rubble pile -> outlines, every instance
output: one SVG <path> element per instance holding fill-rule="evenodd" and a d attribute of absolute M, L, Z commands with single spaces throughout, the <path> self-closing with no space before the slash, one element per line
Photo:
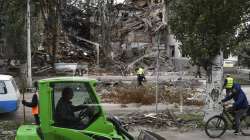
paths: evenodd
<path fill-rule="evenodd" d="M 3 140 L 14 140 L 15 138 L 17 127 L 18 129 L 18 124 L 16 122 L 10 121 L 1 121 L 0 124 L 0 139 Z"/>
<path fill-rule="evenodd" d="M 111 3 L 92 5 L 91 2 L 79 3 L 79 6 L 67 5 L 64 8 L 61 12 L 61 18 L 57 40 L 56 57 L 57 62 L 74 63 L 87 63 L 91 69 L 93 74 L 98 70 L 94 67 L 97 63 L 97 54 L 99 52 L 100 63 L 99 67 L 105 69 L 102 71 L 112 72 L 112 74 L 127 75 L 132 73 L 137 65 L 143 65 L 147 69 L 154 71 L 156 63 L 156 32 L 161 31 L 164 37 L 166 26 L 165 19 L 164 4 L 160 1 L 133 0 L 129 0 L 121 4 Z M 160 60 L 160 70 L 173 71 L 173 65 L 169 58 L 164 58 L 167 54 L 164 49 L 166 46 L 166 38 L 160 38 L 161 51 Z M 45 64 L 43 56 L 38 61 L 38 70 L 42 67 L 46 67 L 41 71 L 43 72 L 52 68 L 44 66 L 51 64 L 49 63 Z M 96 46 L 100 47 L 98 52 Z M 50 49 L 46 51 L 52 53 Z M 107 18 L 102 18 L 103 15 Z"/>
<path fill-rule="evenodd" d="M 163 33 L 166 28 L 164 6 L 161 1 L 156 1 L 152 2 L 143 0 L 128 0 L 125 4 L 121 4 L 115 5 L 115 7 L 119 13 L 118 12 L 118 17 L 115 22 L 113 29 L 115 29 L 113 32 L 113 42 L 117 42 L 121 46 L 116 46 L 114 49 L 116 55 L 116 59 L 127 64 L 127 69 L 133 69 L 134 65 L 136 66 L 137 64 L 142 65 L 151 69 L 155 68 L 156 58 L 156 53 L 155 53 L 157 49 L 156 44 L 156 35 L 158 31 L 162 31 L 163 36 L 167 36 Z M 166 56 L 166 53 L 163 46 L 162 48 L 160 58 L 164 60 L 161 62 L 168 62 L 160 64 L 166 66 L 168 72 L 173 70 L 172 65 L 166 58 L 162 58 L 162 56 Z M 131 49 L 131 52 L 137 49 L 138 51 L 136 55 L 130 56 L 127 50 Z M 166 42 L 166 40 L 162 38 L 158 44 L 165 46 L 164 42 Z M 140 52 L 144 52 L 141 55 Z"/>
<path fill-rule="evenodd" d="M 77 46 L 71 43 L 68 44 L 66 43 L 62 45 L 61 46 L 58 52 L 58 60 L 59 60 L 66 63 L 76 62 L 80 63 L 83 62 L 89 62 L 89 65 L 92 65 L 95 61 L 95 51 L 92 49 L 88 49 Z"/>
<path fill-rule="evenodd" d="M 59 43 L 58 56 L 59 54 L 58 59 L 64 62 L 67 61 L 81 62 L 81 61 L 93 63 L 95 60 L 96 55 L 95 48 L 93 45 L 87 42 L 89 40 L 90 36 L 90 27 L 89 23 L 87 19 L 90 18 L 79 8 L 75 7 L 71 5 L 67 5 L 63 11 L 62 14 L 62 32 L 60 36 L 58 41 Z"/>
<path fill-rule="evenodd" d="M 125 124 L 126 125 L 133 127 L 131 126 L 146 126 L 156 128 L 165 128 L 169 127 L 178 126 L 178 124 L 172 117 L 169 113 L 170 112 L 163 112 L 156 114 L 153 113 L 145 114 L 137 112 L 133 112 L 135 113 L 125 114 L 127 115 L 122 118 L 120 118 Z"/>
<path fill-rule="evenodd" d="M 103 68 L 107 68 L 107 72 L 111 66 L 111 71 L 124 75 L 128 74 L 128 67 L 131 68 L 131 64 L 138 59 L 141 60 L 137 62 L 144 63 L 146 67 L 153 68 L 155 67 L 155 55 L 151 56 L 146 56 L 151 52 L 152 47 L 157 47 L 153 45 L 153 39 L 156 32 L 165 28 L 163 6 L 161 2 L 152 3 L 142 0 L 140 1 L 130 0 L 123 4 L 117 4 L 109 5 L 112 10 L 108 9 L 105 10 L 106 14 L 115 16 L 109 18 L 112 24 L 106 25 L 108 21 L 103 20 L 99 17 L 101 13 L 97 14 L 94 12 L 99 7 L 92 7 L 86 15 L 80 7 L 68 6 L 62 14 L 62 34 L 59 38 L 58 59 L 59 61 L 64 62 L 71 61 L 78 62 L 80 61 L 87 62 L 92 66 L 96 61 L 96 54 L 95 43 L 100 45 L 100 66 Z M 106 43 L 103 42 L 102 38 L 110 38 L 110 42 Z M 104 25 L 111 29 L 113 31 L 103 31 Z M 111 35 L 102 32 L 111 32 Z M 106 56 L 111 56 L 109 60 Z M 161 62 L 166 62 L 165 59 Z M 101 12 L 97 10 L 96 12 Z M 143 57 L 143 59 L 139 58 Z"/>
<path fill-rule="evenodd" d="M 188 88 L 170 87 L 164 86 L 165 89 L 162 96 L 166 102 L 171 103 L 178 103 L 184 105 L 193 105 L 202 106 L 204 105 L 204 101 L 201 93 L 195 89 Z"/>
<path fill-rule="evenodd" d="M 121 83 L 109 84 L 103 84 L 102 86 L 98 85 L 97 90 L 99 92 L 102 99 L 102 102 L 111 103 L 119 103 L 123 104 L 134 103 L 138 103 L 142 104 L 147 105 L 155 103 L 155 85 L 153 84 L 147 84 L 142 87 L 137 87 L 135 83 L 129 84 L 123 83 L 119 82 Z M 181 105 L 190 105 L 203 106 L 204 104 L 203 96 L 203 92 L 187 87 L 174 86 L 173 84 L 167 83 L 161 83 L 159 86 L 159 102 L 172 104 L 175 103 Z"/>
<path fill-rule="evenodd" d="M 171 111 L 170 110 L 166 110 L 164 111 L 158 112 L 157 114 L 153 113 L 143 112 L 135 112 L 124 115 L 126 116 L 121 116 L 119 117 L 123 122 L 125 125 L 126 126 L 134 128 L 134 127 L 138 126 L 142 127 L 159 129 L 174 128 L 195 128 L 202 127 L 202 116 L 200 115 L 192 115 L 192 117 L 193 118 L 189 117 L 191 115 L 183 114 L 184 117 L 180 117 L 176 115 Z"/>
<path fill-rule="evenodd" d="M 136 31 L 140 30 L 146 33 L 146 32 L 150 32 L 154 33 L 163 28 L 166 26 L 162 23 L 163 13 L 162 14 L 163 7 L 162 3 L 150 3 L 150 4 L 146 1 L 141 1 L 145 4 L 141 4 L 132 0 L 129 3 L 116 5 L 116 9 L 122 11 L 122 16 L 116 20 L 116 21 L 121 24 L 117 24 L 123 26 L 117 31 L 119 32 L 121 36 L 129 33 L 130 32 Z"/>
<path fill-rule="evenodd" d="M 123 104 L 134 103 L 138 103 L 146 105 L 154 103 L 155 99 L 155 97 L 153 91 L 152 93 L 150 88 L 139 87 L 135 87 L 131 86 L 133 87 L 114 87 L 111 91 L 111 92 L 107 94 L 103 94 L 102 97 L 103 101 L 106 102 L 119 103 Z"/>

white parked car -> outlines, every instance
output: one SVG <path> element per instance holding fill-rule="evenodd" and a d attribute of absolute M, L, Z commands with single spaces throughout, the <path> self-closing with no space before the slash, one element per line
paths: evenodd
<path fill-rule="evenodd" d="M 19 106 L 20 102 L 20 93 L 15 81 L 13 77 L 9 75 L 0 75 L 0 113 L 4 113 L 13 112 L 17 110 Z"/>
<path fill-rule="evenodd" d="M 224 60 L 224 62 L 223 67 L 228 68 L 233 68 L 235 64 L 235 62 L 228 60 Z"/>

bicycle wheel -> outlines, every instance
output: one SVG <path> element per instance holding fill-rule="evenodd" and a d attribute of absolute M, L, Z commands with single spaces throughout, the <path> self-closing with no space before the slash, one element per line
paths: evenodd
<path fill-rule="evenodd" d="M 205 127 L 205 131 L 207 135 L 211 138 L 218 138 L 224 134 L 227 128 L 227 122 L 224 117 L 220 116 L 214 116 L 212 117 L 206 122 Z"/>
<path fill-rule="evenodd" d="M 241 122 L 241 129 L 242 135 L 249 136 L 250 136 L 250 116 L 247 116 L 243 118 Z"/>

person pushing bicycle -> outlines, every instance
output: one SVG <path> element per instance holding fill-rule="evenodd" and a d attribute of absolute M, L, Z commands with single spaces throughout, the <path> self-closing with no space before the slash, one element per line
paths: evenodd
<path fill-rule="evenodd" d="M 233 106 L 229 109 L 233 111 L 233 112 L 235 123 L 235 130 L 234 134 L 237 135 L 239 134 L 241 129 L 240 126 L 240 119 L 247 113 L 248 107 L 248 102 L 247 98 L 245 94 L 241 88 L 240 84 L 236 83 L 234 83 L 232 89 L 231 93 L 230 95 L 225 97 L 221 102 L 224 103 L 232 99 L 234 100 Z"/>

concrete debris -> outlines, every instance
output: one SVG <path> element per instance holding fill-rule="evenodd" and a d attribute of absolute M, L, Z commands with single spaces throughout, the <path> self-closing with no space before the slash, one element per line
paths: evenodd
<path fill-rule="evenodd" d="M 150 88 L 143 88 L 137 87 L 139 88 L 133 87 L 114 87 L 110 94 L 103 94 L 102 97 L 103 101 L 115 103 L 119 103 L 124 104 L 133 103 L 150 104 L 154 103 L 155 96 L 152 93 Z"/>
<path fill-rule="evenodd" d="M 123 104 L 134 103 L 138 103 L 142 104 L 147 105 L 155 103 L 155 87 L 154 83 L 148 83 L 142 87 L 138 87 L 134 84 L 136 83 L 128 84 L 119 82 L 121 83 L 117 84 L 110 84 L 110 86 L 103 84 L 102 86 L 98 85 L 97 89 L 100 93 L 101 98 L 102 96 L 102 101 L 108 103 L 119 103 Z M 193 89 L 189 87 L 175 86 L 174 86 L 173 82 L 166 82 L 164 83 L 160 83 L 159 88 L 159 102 L 164 103 L 168 103 L 172 104 L 174 103 L 180 105 L 192 105 L 203 106 L 204 104 L 204 96 L 202 91 L 198 91 L 197 89 Z"/>
<path fill-rule="evenodd" d="M 173 87 L 165 87 L 165 92 L 163 94 L 165 100 L 169 103 L 178 103 L 184 105 L 194 105 L 203 106 L 204 104 L 203 94 L 194 89 L 185 88 Z"/>
<path fill-rule="evenodd" d="M 126 125 L 131 126 L 148 126 L 156 128 L 165 128 L 175 126 L 179 125 L 174 123 L 176 122 L 169 116 L 167 112 L 163 112 L 156 114 L 155 113 L 152 117 L 152 113 L 151 115 L 135 112 L 133 113 L 128 114 L 122 118 L 120 118 Z"/>
<path fill-rule="evenodd" d="M 11 136 L 15 135 L 15 131 L 2 131 L 1 134 L 4 135 L 13 135 Z"/>
<path fill-rule="evenodd" d="M 15 139 L 16 131 L 18 127 L 18 123 L 11 121 L 1 121 L 0 124 L 0 139 L 3 140 L 13 140 Z"/>
<path fill-rule="evenodd" d="M 151 113 L 149 114 L 144 114 L 145 117 L 150 117 L 156 119 L 158 117 L 154 117 L 157 115 L 155 113 Z"/>
<path fill-rule="evenodd" d="M 187 128 L 185 129 L 186 131 L 189 127 L 191 129 L 200 127 L 203 125 L 200 125 L 202 118 L 202 116 L 197 117 L 193 117 L 193 119 L 179 118 L 181 117 L 176 116 L 173 112 L 169 110 L 165 110 L 165 111 L 158 112 L 157 114 L 153 113 L 143 112 L 135 112 L 127 114 L 123 116 L 119 116 L 120 119 L 124 122 L 125 126 L 131 127 L 131 129 L 137 127 L 135 126 L 148 127 L 158 129 L 178 128 L 179 129 L 184 131 L 184 128 Z"/>

